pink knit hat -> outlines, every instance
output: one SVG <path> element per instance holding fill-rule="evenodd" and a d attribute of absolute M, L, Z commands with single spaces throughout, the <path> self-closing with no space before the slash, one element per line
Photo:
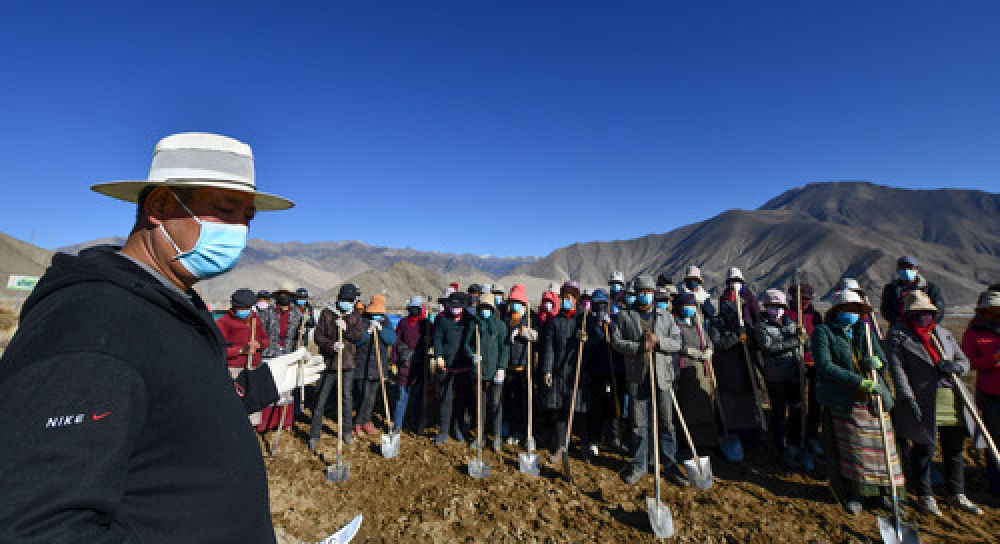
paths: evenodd
<path fill-rule="evenodd" d="M 526 287 L 524 284 L 515 284 L 512 288 L 508 297 L 508 301 L 518 301 L 526 305 L 529 304 L 527 296 Z"/>

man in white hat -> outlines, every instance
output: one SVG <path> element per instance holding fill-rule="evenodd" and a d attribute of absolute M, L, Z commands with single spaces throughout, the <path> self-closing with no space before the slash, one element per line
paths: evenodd
<path fill-rule="evenodd" d="M 157 144 L 148 179 L 97 184 L 94 191 L 138 204 L 136 220 L 123 247 L 100 246 L 82 251 L 77 257 L 58 253 L 24 305 L 18 331 L 0 362 L 0 433 L 9 439 L 0 451 L 0 466 L 6 498 L 0 505 L 0 542 L 275 542 L 269 511 L 266 476 L 257 439 L 245 418 L 296 386 L 297 363 L 305 361 L 306 383 L 316 380 L 323 363 L 300 351 L 272 360 L 233 379 L 227 371 L 225 342 L 193 285 L 198 281 L 222 274 L 235 266 L 246 241 L 248 224 L 258 210 L 290 209 L 291 201 L 256 191 L 251 147 L 237 140 L 213 134 L 187 133 L 168 136 Z"/>
<path fill-rule="evenodd" d="M 695 297 L 697 304 L 697 308 L 700 313 L 703 320 L 714 317 L 715 313 L 715 308 L 712 303 L 710 295 L 704 287 L 704 283 L 701 271 L 699 267 L 694 265 L 689 265 L 686 270 L 685 276 L 679 290 L 680 294 L 688 293 L 692 293 Z"/>

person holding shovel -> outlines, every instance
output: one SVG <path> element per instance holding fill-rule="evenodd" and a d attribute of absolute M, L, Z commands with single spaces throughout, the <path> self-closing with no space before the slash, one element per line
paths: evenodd
<path fill-rule="evenodd" d="M 893 396 L 889 387 L 889 375 L 880 343 L 872 340 L 870 356 L 868 337 L 875 335 L 860 317 L 872 308 L 852 291 L 842 290 L 834 293 L 823 323 L 817 326 L 812 339 L 812 345 L 817 371 L 816 389 L 819 403 L 824 407 L 823 422 L 827 474 L 831 488 L 849 514 L 858 515 L 865 506 L 891 508 L 891 491 L 885 459 L 882 429 L 872 395 L 880 395 L 885 411 L 892 410 Z M 903 491 L 904 482 L 891 418 L 884 416 L 885 434 L 890 450 L 891 472 L 897 491 Z"/>
<path fill-rule="evenodd" d="M 313 410 L 308 447 L 314 450 L 321 437 L 323 420 L 332 391 L 336 388 L 341 389 L 343 428 L 336 431 L 348 447 L 353 444 L 352 420 L 354 371 L 357 345 L 365 335 L 365 325 L 361 312 L 357 310 L 356 305 L 360 292 L 355 284 L 347 283 L 340 287 L 335 303 L 324 308 L 320 313 L 314 333 L 314 340 L 325 360 L 326 368 L 320 381 L 316 406 Z M 337 372 L 338 356 L 341 352 L 341 383 L 337 384 Z"/>
<path fill-rule="evenodd" d="M 1000 437 L 1000 286 L 995 290 L 991 289 L 983 292 L 978 298 L 975 315 L 968 325 L 962 340 L 962 350 L 969 358 L 971 367 L 976 370 L 976 398 L 985 426 L 992 437 Z M 1000 495 L 1000 468 L 991 456 L 987 456 L 986 472 L 988 481 L 995 495 Z"/>
<path fill-rule="evenodd" d="M 507 299 L 508 314 L 505 323 L 510 337 L 509 354 L 509 363 L 506 373 L 504 390 L 503 416 L 511 432 L 507 444 L 516 445 L 526 439 L 525 433 L 527 426 L 527 373 L 532 371 L 532 354 L 528 347 L 538 340 L 538 332 L 533 328 L 528 311 L 529 305 L 526 286 L 522 284 L 516 284 L 512 288 Z"/>
<path fill-rule="evenodd" d="M 562 449 L 567 442 L 566 438 L 568 419 L 576 376 L 578 353 L 581 347 L 581 342 L 586 342 L 586 333 L 581 331 L 584 313 L 577 308 L 580 292 L 578 285 L 573 282 L 566 282 L 559 290 L 559 311 L 547 322 L 541 353 L 544 390 L 543 406 L 546 410 L 549 426 L 552 431 L 552 454 L 549 459 L 552 464 L 560 465 L 563 455 L 569 455 Z M 586 399 L 581 398 L 581 393 L 590 385 L 581 377 L 574 409 L 580 412 L 587 412 Z"/>
<path fill-rule="evenodd" d="M 801 305 L 802 311 L 801 322 L 803 327 L 797 331 L 803 347 L 808 394 L 806 412 L 806 445 L 813 455 L 822 456 L 823 451 L 819 438 L 820 411 L 818 402 L 816 398 L 816 372 L 811 345 L 811 339 L 816 327 L 823 322 L 823 317 L 813 306 L 814 289 L 809 283 L 793 284 L 788 288 L 788 308 L 785 312 L 792 321 L 799 323 L 799 318 L 797 310 Z M 795 301 L 801 291 L 801 302 Z"/>
<path fill-rule="evenodd" d="M 294 388 L 302 352 L 267 361 L 232 378 L 226 366 L 226 342 L 194 287 L 197 282 L 222 275 L 235 266 L 245 245 L 249 224 L 257 211 L 288 209 L 293 202 L 256 190 L 252 150 L 242 142 L 216 134 L 184 133 L 168 136 L 157 143 L 148 179 L 102 183 L 92 188 L 99 193 L 136 204 L 136 218 L 123 247 L 99 246 L 81 251 L 77 257 L 59 253 L 22 307 L 19 328 L 0 360 L 0 432 L 8 439 L 0 450 L 0 466 L 15 468 L 3 471 L 4 501 L 0 502 L 0 542 L 203 543 L 216 542 L 272 543 L 276 541 L 269 505 L 267 477 L 258 439 L 247 425 L 247 416 Z M 307 384 L 317 380 L 322 361 L 309 359 L 304 372 Z"/>
<path fill-rule="evenodd" d="M 377 294 L 372 296 L 371 302 L 366 307 L 362 316 L 364 333 L 356 345 L 355 371 L 354 378 L 359 383 L 362 396 L 353 431 L 358 435 L 377 433 L 372 423 L 372 416 L 377 398 L 380 393 L 380 376 L 388 375 L 388 365 L 390 354 L 390 347 L 394 345 L 397 339 L 396 332 L 385 319 L 385 295 Z M 388 419 L 391 414 L 385 414 Z"/>
<path fill-rule="evenodd" d="M 675 319 L 680 333 L 682 345 L 678 362 L 678 371 L 675 383 L 676 396 L 696 447 L 704 451 L 717 449 L 719 445 L 718 434 L 718 426 L 713 399 L 714 392 L 709 366 L 713 353 L 713 349 L 710 337 L 698 312 L 704 302 L 699 303 L 697 296 L 692 292 L 685 292 L 675 300 Z"/>
<path fill-rule="evenodd" d="M 234 378 L 247 368 L 247 358 L 252 356 L 251 368 L 258 368 L 262 363 L 261 352 L 268 347 L 270 342 L 261 320 L 254 315 L 252 309 L 256 302 L 255 294 L 248 289 L 238 289 L 231 295 L 231 307 L 228 313 L 215 321 L 227 344 L 226 351 L 228 366 L 231 374 Z M 254 330 L 251 335 L 251 326 Z"/>
<path fill-rule="evenodd" d="M 584 360 L 586 371 L 591 379 L 591 409 L 586 422 L 587 433 L 589 437 L 589 454 L 596 457 L 599 453 L 599 446 L 603 443 L 610 445 L 611 449 L 619 453 L 624 451 L 621 439 L 621 408 L 623 403 L 622 392 L 625 386 L 623 357 L 611 348 L 611 335 L 614 319 L 610 312 L 610 300 L 604 289 L 596 289 L 592 296 L 593 314 L 587 325 L 587 341 Z"/>
<path fill-rule="evenodd" d="M 690 293 L 694 295 L 697 303 L 697 308 L 700 314 L 702 322 L 714 316 L 716 312 L 711 300 L 711 296 L 705 288 L 700 268 L 694 265 L 687 267 L 684 279 L 680 285 L 679 290 L 680 294 Z"/>
<path fill-rule="evenodd" d="M 624 477 L 627 483 L 636 484 L 654 462 L 653 453 L 651 386 L 647 360 L 648 353 L 653 353 L 656 378 L 658 419 L 661 427 L 659 434 L 659 451 L 665 459 L 667 479 L 680 486 L 686 486 L 690 483 L 677 466 L 677 450 L 670 390 L 673 386 L 676 359 L 682 347 L 681 334 L 670 312 L 654 307 L 655 280 L 649 275 L 640 275 L 633 284 L 637 292 L 636 307 L 620 312 L 612 334 L 612 348 L 625 357 L 626 379 L 632 406 L 631 410 L 634 451 L 630 468 Z"/>
<path fill-rule="evenodd" d="M 440 445 L 447 443 L 451 432 L 460 443 L 468 435 L 468 424 L 464 417 L 472 385 L 471 362 L 463 348 L 465 336 L 473 318 L 465 313 L 466 295 L 458 292 L 452 292 L 447 299 L 445 312 L 435 322 L 433 339 L 435 358 L 435 368 L 438 373 L 439 383 L 439 429 L 433 444 Z"/>
<path fill-rule="evenodd" d="M 395 408 L 393 432 L 398 433 L 402 430 L 410 402 L 410 398 L 423 399 L 424 378 L 428 349 L 432 342 L 430 321 L 424 315 L 424 299 L 420 295 L 409 298 L 406 309 L 407 315 L 396 325 L 396 334 L 397 340 L 393 350 L 392 363 L 398 368 L 397 379 L 398 396 Z M 418 427 L 424 416 L 422 402 L 416 402 L 417 412 L 415 419 Z M 423 428 L 417 428 L 417 434 L 423 434 Z"/>
<path fill-rule="evenodd" d="M 471 332 L 465 334 L 464 349 L 467 357 L 481 367 L 481 385 L 482 389 L 480 397 L 482 404 L 478 413 L 482 414 L 483 420 L 482 428 L 484 433 L 489 429 L 493 437 L 492 446 L 494 451 L 500 451 L 502 444 L 501 428 L 502 424 L 502 393 L 510 355 L 509 339 L 506 325 L 497 315 L 496 307 L 492 295 L 484 294 L 477 303 L 477 311 L 468 325 Z M 475 329 L 479 332 L 479 351 L 477 352 Z M 485 444 L 485 436 L 477 436 L 476 441 Z"/>
<path fill-rule="evenodd" d="M 937 516 L 942 515 L 933 494 L 931 475 L 932 457 L 940 439 L 947 503 L 967 512 L 978 515 L 983 511 L 968 499 L 964 492 L 964 444 L 971 428 L 966 422 L 967 417 L 947 375 L 963 376 L 970 370 L 970 363 L 950 332 L 936 321 L 940 311 L 925 292 L 916 289 L 904 296 L 902 317 L 889 331 L 885 340 L 888 362 L 900 402 L 894 414 L 899 438 L 911 441 L 910 469 L 917 506 L 921 512 Z"/>
<path fill-rule="evenodd" d="M 757 343 L 761 347 L 764 380 L 768 391 L 771 406 L 770 419 L 770 434 L 772 442 L 786 464 L 793 467 L 801 462 L 800 456 L 802 404 L 799 374 L 800 370 L 799 352 L 800 342 L 797 324 L 787 313 L 787 301 L 784 293 L 777 289 L 767 289 L 761 300 L 765 310 L 755 331 Z"/>

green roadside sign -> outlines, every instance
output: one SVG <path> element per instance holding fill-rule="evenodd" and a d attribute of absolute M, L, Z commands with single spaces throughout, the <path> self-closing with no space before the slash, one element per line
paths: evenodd
<path fill-rule="evenodd" d="M 13 275 L 9 275 L 7 285 L 7 289 L 29 291 L 33 290 L 39 279 L 39 276 Z"/>

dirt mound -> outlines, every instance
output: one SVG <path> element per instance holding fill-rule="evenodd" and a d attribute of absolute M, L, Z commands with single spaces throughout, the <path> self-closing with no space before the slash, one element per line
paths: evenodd
<path fill-rule="evenodd" d="M 283 439 L 278 458 L 268 462 L 272 517 L 285 542 L 316 542 L 360 513 L 366 517 L 356 542 L 653 542 L 645 507 L 645 497 L 652 494 L 652 476 L 645 476 L 635 487 L 624 483 L 618 473 L 627 463 L 621 456 L 603 454 L 589 463 L 575 451 L 572 463 L 573 483 L 564 480 L 541 452 L 543 471 L 538 479 L 520 474 L 517 467 L 517 448 L 507 445 L 501 453 L 483 452 L 493 472 L 486 480 L 475 480 L 466 474 L 466 463 L 475 453 L 468 445 L 452 441 L 441 447 L 432 446 L 429 436 L 403 435 L 400 456 L 388 461 L 378 453 L 378 435 L 368 435 L 345 450 L 352 470 L 348 482 L 330 483 L 325 480 L 325 466 L 336 462 L 336 445 L 329 422 L 316 453 L 309 452 L 304 445 L 308 424 L 300 417 L 293 440 Z M 708 492 L 662 483 L 664 503 L 673 511 L 677 542 L 879 542 L 875 519 L 871 511 L 850 517 L 834 501 L 824 481 L 788 471 L 762 451 L 738 466 L 713 457 L 716 482 Z M 968 495 L 987 511 L 979 518 L 944 507 L 945 517 L 936 520 L 907 510 L 917 522 L 924 542 L 999 542 L 1000 501 L 984 490 L 981 462 L 967 468 Z"/>

